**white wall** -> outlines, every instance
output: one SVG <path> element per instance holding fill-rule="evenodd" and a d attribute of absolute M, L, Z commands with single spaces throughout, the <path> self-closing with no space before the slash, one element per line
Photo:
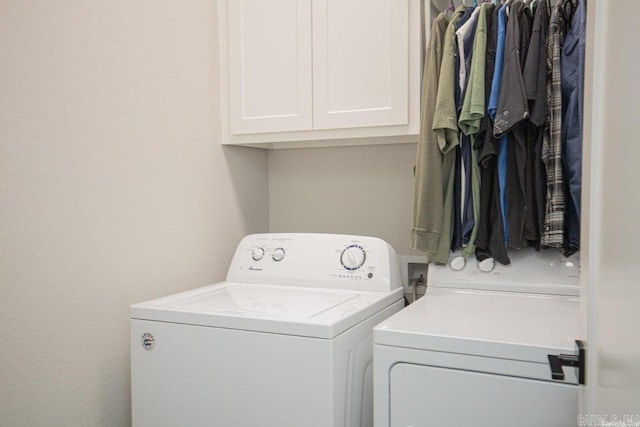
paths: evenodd
<path fill-rule="evenodd" d="M 223 279 L 236 242 L 246 233 L 268 230 L 267 153 L 261 150 L 222 147 L 218 145 L 217 32 L 215 1 L 203 0 L 173 1 L 33 1 L 7 0 L 0 2 L 0 426 L 118 426 L 130 423 L 128 307 L 132 303 Z"/>
<path fill-rule="evenodd" d="M 637 125 L 640 108 L 640 86 L 637 81 L 640 70 L 640 64 L 636 54 L 630 54 L 640 37 L 640 28 L 637 24 L 637 18 L 640 13 L 640 3 L 633 0 L 616 1 L 594 0 L 589 3 L 590 21 L 596 30 L 587 41 L 595 46 L 593 56 L 588 58 L 593 64 L 592 78 L 588 75 L 586 81 L 593 93 L 592 105 L 585 120 L 585 126 L 591 141 L 590 173 L 591 181 L 589 196 L 583 203 L 589 203 L 588 230 L 588 270 L 584 270 L 586 298 L 588 363 L 585 413 L 593 415 L 603 415 L 605 421 L 612 421 L 615 415 L 622 423 L 625 414 L 631 416 L 627 425 L 636 425 L 640 416 L 640 342 L 638 330 L 640 323 L 640 273 L 638 260 L 640 239 L 640 226 L 637 221 L 640 210 L 640 192 L 638 188 L 638 161 L 640 154 Z"/>
<path fill-rule="evenodd" d="M 399 254 L 413 254 L 410 248 L 410 235 L 413 207 L 413 168 L 415 164 L 416 144 L 410 144 L 279 150 L 269 151 L 269 192 L 270 232 L 325 232 L 368 235 L 379 237 L 389 242 Z"/>

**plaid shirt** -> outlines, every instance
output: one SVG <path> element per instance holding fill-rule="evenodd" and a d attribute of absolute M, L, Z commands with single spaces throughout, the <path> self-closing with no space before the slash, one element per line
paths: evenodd
<path fill-rule="evenodd" d="M 562 165 L 561 131 L 562 125 L 562 106 L 561 73 L 560 64 L 562 47 L 565 31 L 565 23 L 557 6 L 551 14 L 547 47 L 547 99 L 549 114 L 546 122 L 542 149 L 542 159 L 546 167 L 547 180 L 546 207 L 543 232 L 541 240 L 541 244 L 545 246 L 559 248 L 563 247 L 564 241 L 564 226 L 565 206 L 564 183 Z"/>

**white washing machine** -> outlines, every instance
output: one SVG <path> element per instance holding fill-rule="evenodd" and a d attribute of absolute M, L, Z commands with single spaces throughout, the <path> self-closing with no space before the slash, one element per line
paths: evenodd
<path fill-rule="evenodd" d="M 134 426 L 211 426 L 228 427 L 371 426 L 373 422 L 372 337 L 373 327 L 403 307 L 404 301 L 396 255 L 392 247 L 380 239 L 360 236 L 312 234 L 258 234 L 245 237 L 239 244 L 224 282 L 131 306 L 131 353 L 132 417 Z"/>
<path fill-rule="evenodd" d="M 567 259 L 554 249 L 538 252 L 524 249 L 510 254 L 512 262 L 509 266 L 495 265 L 469 260 L 466 265 L 458 259 L 448 266 L 429 266 L 426 295 L 402 311 L 384 321 L 374 329 L 374 355 L 375 427 L 474 426 L 576 426 L 578 411 L 578 390 L 579 374 L 584 372 L 584 359 L 576 349 L 579 317 L 579 260 L 577 255 Z"/>

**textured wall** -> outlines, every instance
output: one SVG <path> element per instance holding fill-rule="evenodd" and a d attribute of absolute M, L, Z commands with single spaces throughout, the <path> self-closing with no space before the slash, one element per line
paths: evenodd
<path fill-rule="evenodd" d="M 223 149 L 219 146 L 216 2 L 204 0 L 173 1 L 32 1 L 6 0 L 0 6 L 0 426 L 117 426 L 130 424 L 128 306 L 136 302 L 223 279 L 235 245 L 245 233 L 268 230 L 267 155 L 264 151 L 231 147 Z"/>

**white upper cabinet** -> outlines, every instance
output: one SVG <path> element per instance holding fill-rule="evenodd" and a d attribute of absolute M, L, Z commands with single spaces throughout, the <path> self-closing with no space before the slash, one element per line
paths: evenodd
<path fill-rule="evenodd" d="M 228 72 L 230 123 L 230 133 L 235 134 L 245 134 L 265 132 L 307 130 L 312 127 L 312 108 L 311 9 L 310 1 L 284 0 L 232 0 L 227 2 L 228 62 Z"/>
<path fill-rule="evenodd" d="M 408 31 L 409 5 L 406 0 L 313 0 L 313 102 L 314 108 L 313 129 L 325 129 L 408 124 L 408 70 L 409 60 Z"/>
<path fill-rule="evenodd" d="M 420 56 L 420 0 L 219 0 L 221 46 L 220 44 L 222 143 L 258 146 L 269 148 L 363 144 L 416 141 L 419 128 Z"/>

